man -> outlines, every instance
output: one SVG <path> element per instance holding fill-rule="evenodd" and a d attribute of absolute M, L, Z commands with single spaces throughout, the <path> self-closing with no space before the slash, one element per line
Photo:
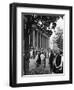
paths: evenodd
<path fill-rule="evenodd" d="M 37 62 L 37 67 L 40 66 L 41 62 L 41 58 L 40 57 L 41 53 L 39 51 L 36 56 L 37 59 L 36 64 Z"/>
<path fill-rule="evenodd" d="M 53 65 L 54 57 L 55 57 L 53 52 L 52 49 L 50 55 L 49 60 L 50 72 L 53 72 Z"/>

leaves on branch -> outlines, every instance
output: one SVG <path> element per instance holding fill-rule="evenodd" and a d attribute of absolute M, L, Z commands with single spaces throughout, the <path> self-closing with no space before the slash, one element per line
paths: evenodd
<path fill-rule="evenodd" d="M 28 30 L 27 28 L 28 35 L 29 34 L 30 34 L 32 30 L 33 29 L 37 29 L 43 32 L 44 33 L 45 33 L 49 36 L 53 35 L 52 34 L 52 31 L 48 29 L 48 31 L 47 28 L 49 28 L 50 24 L 50 23 L 54 23 L 53 24 L 52 28 L 55 29 L 56 25 L 55 21 L 58 19 L 59 19 L 59 15 L 51 15 L 47 16 L 34 14 L 32 15 L 24 15 L 26 22 Z"/>

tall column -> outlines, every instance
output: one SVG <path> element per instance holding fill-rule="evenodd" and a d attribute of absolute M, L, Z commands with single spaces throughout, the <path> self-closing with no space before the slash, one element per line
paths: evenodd
<path fill-rule="evenodd" d="M 35 49 L 35 30 L 33 30 L 33 46 Z"/>
<path fill-rule="evenodd" d="M 38 31 L 37 33 L 37 49 L 38 47 Z"/>
<path fill-rule="evenodd" d="M 29 46 L 30 44 L 30 34 L 29 36 Z"/>
<path fill-rule="evenodd" d="M 41 47 L 41 32 L 40 34 L 40 49 Z"/>

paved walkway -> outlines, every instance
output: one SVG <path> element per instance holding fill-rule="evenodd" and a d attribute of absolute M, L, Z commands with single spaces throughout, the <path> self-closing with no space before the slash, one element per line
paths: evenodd
<path fill-rule="evenodd" d="M 35 69 L 36 67 L 36 60 L 34 59 L 30 59 L 29 68 L 29 70 Z M 45 69 L 50 70 L 49 64 L 49 60 L 50 59 L 46 58 L 46 65 Z"/>

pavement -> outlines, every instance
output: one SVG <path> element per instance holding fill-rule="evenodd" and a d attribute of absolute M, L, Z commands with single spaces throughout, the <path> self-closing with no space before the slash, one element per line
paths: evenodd
<path fill-rule="evenodd" d="M 35 69 L 36 67 L 36 60 L 32 58 L 28 59 L 30 60 L 29 66 L 29 70 Z M 49 61 L 48 57 L 47 59 L 46 57 L 46 65 L 45 69 L 48 70 L 50 70 Z"/>

